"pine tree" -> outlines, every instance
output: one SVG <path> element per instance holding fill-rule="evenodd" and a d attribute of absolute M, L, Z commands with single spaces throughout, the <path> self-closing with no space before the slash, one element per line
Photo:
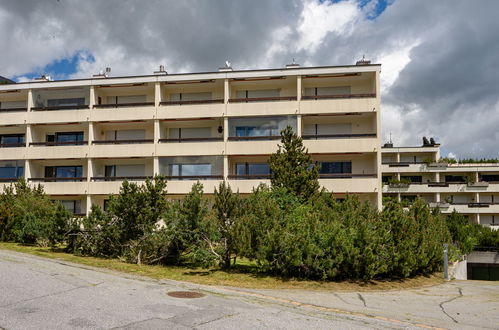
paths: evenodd
<path fill-rule="evenodd" d="M 269 162 L 271 174 L 271 183 L 273 188 L 285 188 L 299 198 L 303 202 L 307 201 L 318 192 L 319 188 L 318 175 L 319 177 L 319 168 L 313 162 L 307 150 L 303 145 L 302 139 L 295 134 L 290 126 L 281 131 L 281 143 L 277 152 L 271 155 Z"/>

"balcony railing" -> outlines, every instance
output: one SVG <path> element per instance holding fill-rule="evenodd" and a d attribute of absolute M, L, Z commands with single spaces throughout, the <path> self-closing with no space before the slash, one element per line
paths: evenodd
<path fill-rule="evenodd" d="M 330 99 L 336 99 L 357 98 L 375 98 L 377 94 L 373 93 L 367 93 L 363 94 L 351 94 L 331 95 L 320 95 L 306 96 L 302 96 L 302 100 L 309 100 Z"/>
<path fill-rule="evenodd" d="M 376 178 L 378 174 L 360 174 L 342 173 L 321 173 L 323 174 L 319 174 L 319 178 L 324 179 L 334 179 L 353 178 Z"/>
<path fill-rule="evenodd" d="M 34 111 L 47 111 L 66 110 L 74 110 L 89 109 L 89 105 L 67 105 L 65 106 L 52 106 L 36 107 L 32 107 L 31 110 Z"/>
<path fill-rule="evenodd" d="M 159 139 L 159 143 L 173 143 L 192 142 L 221 142 L 224 140 L 223 137 L 197 137 L 195 138 L 169 138 Z"/>
<path fill-rule="evenodd" d="M 92 144 L 100 145 L 101 144 L 141 144 L 154 143 L 154 139 L 129 139 L 127 140 L 96 140 L 92 141 Z"/>
<path fill-rule="evenodd" d="M 261 140 L 277 140 L 281 139 L 281 136 L 279 135 L 270 135 L 268 136 L 232 136 L 228 137 L 228 140 L 231 141 L 242 141 Z"/>
<path fill-rule="evenodd" d="M 24 142 L 22 143 L 6 143 L 0 144 L 0 148 L 5 148 L 20 147 L 24 147 L 27 145 Z"/>
<path fill-rule="evenodd" d="M 411 165 L 419 165 L 424 163 L 422 162 L 382 162 L 382 165 L 389 165 L 389 167 L 407 167 Z"/>
<path fill-rule="evenodd" d="M 206 104 L 222 104 L 224 103 L 224 99 L 209 99 L 205 100 L 188 100 L 168 101 L 164 101 L 160 102 L 160 105 L 167 105 L 165 106 L 172 105 L 187 105 Z"/>
<path fill-rule="evenodd" d="M 122 181 L 126 180 L 137 181 L 143 181 L 149 178 L 152 178 L 152 176 L 97 176 L 95 177 L 91 177 L 92 182 L 93 181 Z"/>
<path fill-rule="evenodd" d="M 85 177 L 40 177 L 36 178 L 29 178 L 28 181 L 33 182 L 72 182 L 70 181 L 79 182 L 85 181 L 88 179 Z"/>
<path fill-rule="evenodd" d="M 490 205 L 490 203 L 467 203 L 468 207 L 473 208 L 488 208 Z"/>
<path fill-rule="evenodd" d="M 15 182 L 22 178 L 23 177 L 14 177 L 10 178 L 0 178 L 0 182 Z"/>
<path fill-rule="evenodd" d="M 355 138 L 372 137 L 376 137 L 376 133 L 367 133 L 363 134 L 324 134 L 306 135 L 302 135 L 303 140 L 320 139 L 329 139 L 350 138 Z"/>
<path fill-rule="evenodd" d="M 296 96 L 284 96 L 282 97 L 262 97 L 242 98 L 233 98 L 229 99 L 229 103 L 242 103 L 259 102 L 263 102 L 284 101 L 294 101 L 298 100 Z"/>
<path fill-rule="evenodd" d="M 23 112 L 27 111 L 27 107 L 20 107 L 18 108 L 14 108 L 0 109 L 0 112 Z"/>
<path fill-rule="evenodd" d="M 240 180 L 251 180 L 266 179 L 270 179 L 270 174 L 266 174 L 250 175 L 240 175 L 237 174 L 233 175 L 229 175 L 228 177 L 229 179 Z"/>
<path fill-rule="evenodd" d="M 168 180 L 219 180 L 223 179 L 223 175 L 195 175 L 193 176 L 166 176 L 164 177 Z"/>
<path fill-rule="evenodd" d="M 134 107 L 149 106 L 153 106 L 156 104 L 153 102 L 137 102 L 136 103 L 132 103 L 112 104 L 102 104 L 94 105 L 94 108 L 111 108 L 130 107 Z"/>
<path fill-rule="evenodd" d="M 31 146 L 58 146 L 77 145 L 87 145 L 88 143 L 88 141 L 63 141 L 57 142 L 53 141 L 55 142 L 32 142 L 28 144 Z"/>

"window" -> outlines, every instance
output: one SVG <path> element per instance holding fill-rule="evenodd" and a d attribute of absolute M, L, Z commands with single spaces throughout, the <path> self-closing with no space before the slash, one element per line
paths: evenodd
<path fill-rule="evenodd" d="M 279 97 L 280 95 L 280 90 L 278 89 L 268 89 L 264 90 L 240 90 L 236 92 L 236 98 L 242 99 L 247 98 L 262 98 L 275 97 Z"/>
<path fill-rule="evenodd" d="M 46 166 L 45 169 L 45 177 L 48 178 L 81 178 L 82 176 L 82 166 Z"/>
<path fill-rule="evenodd" d="M 84 133 L 82 132 L 63 132 L 59 133 L 55 133 L 54 135 L 47 135 L 46 138 L 46 142 L 55 142 L 59 143 L 68 144 L 72 142 L 82 142 L 84 137 Z"/>
<path fill-rule="evenodd" d="M 346 95 L 351 94 L 351 87 L 349 86 L 340 86 L 336 87 L 321 87 L 305 88 L 305 96 L 321 96 L 340 95 Z"/>
<path fill-rule="evenodd" d="M 382 182 L 385 183 L 389 183 L 389 180 L 393 178 L 390 176 L 382 176 Z"/>
<path fill-rule="evenodd" d="M 64 107 L 85 105 L 85 98 L 65 98 L 61 99 L 48 99 L 47 102 L 47 106 L 49 107 L 53 107 L 64 106 Z"/>
<path fill-rule="evenodd" d="M 410 183 L 422 183 L 422 176 L 401 176 L 401 180 L 404 179 L 408 179 L 412 182 Z"/>
<path fill-rule="evenodd" d="M 278 133 L 277 127 L 269 127 L 269 128 L 250 126 L 236 126 L 236 136 L 241 137 L 263 136 L 270 136 L 277 135 Z"/>
<path fill-rule="evenodd" d="M 117 141 L 130 140 L 128 141 L 137 140 L 144 140 L 145 138 L 145 130 L 110 130 L 105 132 L 106 138 L 106 140 Z"/>
<path fill-rule="evenodd" d="M 192 138 L 206 138 L 211 136 L 211 128 L 209 127 L 196 127 L 192 128 L 170 128 L 169 131 L 169 138 L 173 139 Z"/>
<path fill-rule="evenodd" d="M 489 174 L 485 175 L 481 175 L 481 179 L 482 181 L 493 182 L 499 182 L 499 175 L 495 174 Z"/>
<path fill-rule="evenodd" d="M 105 168 L 105 177 L 115 177 L 116 175 L 116 165 L 106 165 Z"/>
<path fill-rule="evenodd" d="M 132 95 L 130 96 L 108 96 L 107 99 L 107 103 L 110 104 L 126 104 L 141 103 L 145 103 L 147 98 L 146 99 L 146 95 Z"/>
<path fill-rule="evenodd" d="M 352 162 L 350 161 L 346 161 L 344 162 L 321 162 L 320 165 L 320 174 L 332 174 L 343 173 L 347 173 L 351 174 L 352 172 Z"/>
<path fill-rule="evenodd" d="M 445 182 L 448 183 L 461 183 L 465 182 L 464 176 L 456 175 L 446 175 L 445 178 Z"/>
<path fill-rule="evenodd" d="M 0 135 L 0 144 L 4 147 L 15 147 L 24 146 L 25 142 L 25 138 L 24 134 L 9 134 L 7 135 Z"/>
<path fill-rule="evenodd" d="M 59 202 L 70 212 L 74 214 L 80 214 L 81 212 L 81 201 L 79 200 L 61 200 L 57 201 Z"/>
<path fill-rule="evenodd" d="M 252 176 L 268 176 L 270 173 L 270 168 L 268 164 L 266 163 L 237 163 L 236 166 L 236 175 L 239 176 L 243 176 L 247 175 Z"/>
<path fill-rule="evenodd" d="M 170 169 L 169 174 L 171 176 L 210 176 L 212 171 L 211 170 L 211 164 L 171 164 L 169 168 Z"/>
<path fill-rule="evenodd" d="M 0 179 L 14 179 L 25 176 L 24 175 L 24 161 L 0 161 Z"/>
<path fill-rule="evenodd" d="M 212 98 L 212 93 L 210 92 L 199 92 L 197 93 L 174 93 L 170 94 L 170 101 L 192 101 L 211 100 Z"/>

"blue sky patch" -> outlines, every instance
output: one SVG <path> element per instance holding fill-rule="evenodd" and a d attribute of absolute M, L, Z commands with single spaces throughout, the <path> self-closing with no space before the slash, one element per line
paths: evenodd
<path fill-rule="evenodd" d="M 364 8 L 365 6 L 374 2 L 376 3 L 374 7 L 374 11 L 368 16 L 366 17 L 370 20 L 374 20 L 375 19 L 384 12 L 387 7 L 395 1 L 396 0 L 357 0 L 358 4 L 360 8 Z M 322 3 L 329 1 L 332 3 L 338 3 L 346 0 L 319 0 L 321 4 Z"/>
<path fill-rule="evenodd" d="M 39 69 L 34 70 L 34 71 L 17 76 L 12 79 L 16 81 L 21 77 L 27 78 L 31 80 L 35 78 L 40 77 L 42 74 L 49 75 L 55 80 L 61 80 L 66 79 L 72 74 L 76 73 L 79 61 L 83 59 L 88 62 L 95 62 L 95 57 L 87 51 L 81 50 L 74 53 L 73 57 L 55 60 L 50 63 L 44 67 Z"/>

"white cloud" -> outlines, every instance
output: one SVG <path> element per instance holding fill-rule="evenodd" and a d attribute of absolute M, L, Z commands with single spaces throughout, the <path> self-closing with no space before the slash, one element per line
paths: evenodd
<path fill-rule="evenodd" d="M 360 17 L 360 10 L 355 2 L 351 1 L 346 1 L 335 3 L 327 1 L 321 3 L 316 1 L 308 1 L 305 6 L 301 14 L 301 18 L 297 30 L 299 34 L 299 40 L 297 44 L 298 50 L 305 50 L 314 53 L 329 33 L 333 33 L 337 35 L 342 35 L 349 34 L 354 26 L 354 22 Z"/>

